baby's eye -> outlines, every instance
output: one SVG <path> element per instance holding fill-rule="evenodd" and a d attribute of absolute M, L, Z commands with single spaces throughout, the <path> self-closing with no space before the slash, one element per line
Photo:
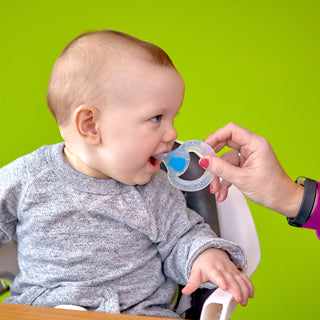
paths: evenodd
<path fill-rule="evenodd" d="M 162 117 L 162 115 L 158 115 L 156 116 L 152 118 L 151 117 L 151 121 L 156 122 L 160 122 Z"/>

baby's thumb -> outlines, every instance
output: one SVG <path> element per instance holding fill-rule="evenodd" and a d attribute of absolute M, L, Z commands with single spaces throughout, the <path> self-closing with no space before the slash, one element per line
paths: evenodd
<path fill-rule="evenodd" d="M 186 295 L 189 295 L 197 289 L 198 289 L 201 283 L 201 274 L 197 274 L 196 272 L 191 272 L 189 279 L 186 285 L 182 290 L 181 292 Z"/>
<path fill-rule="evenodd" d="M 222 178 L 232 183 L 235 179 L 240 169 L 227 161 L 215 155 L 209 155 L 200 159 L 199 164 L 202 167 L 208 170 L 213 173 L 217 176 Z"/>

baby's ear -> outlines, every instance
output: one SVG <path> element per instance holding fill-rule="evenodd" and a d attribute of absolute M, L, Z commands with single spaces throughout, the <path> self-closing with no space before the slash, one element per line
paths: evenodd
<path fill-rule="evenodd" d="M 99 130 L 98 131 L 97 120 L 99 119 L 100 115 L 99 111 L 95 107 L 88 105 L 82 105 L 76 109 L 73 115 L 73 122 L 79 135 L 90 145 L 97 145 L 101 143 L 101 138 Z"/>

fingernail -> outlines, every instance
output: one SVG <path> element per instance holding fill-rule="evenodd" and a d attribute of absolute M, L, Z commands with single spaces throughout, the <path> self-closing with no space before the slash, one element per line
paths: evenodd
<path fill-rule="evenodd" d="M 203 168 L 208 168 L 209 164 L 209 160 L 207 158 L 203 158 L 199 161 L 199 165 Z"/>
<path fill-rule="evenodd" d="M 213 186 L 211 184 L 209 187 L 209 191 L 212 195 L 214 193 L 213 190 Z"/>
<path fill-rule="evenodd" d="M 220 201 L 220 197 L 221 198 L 219 193 L 216 198 L 217 201 Z"/>

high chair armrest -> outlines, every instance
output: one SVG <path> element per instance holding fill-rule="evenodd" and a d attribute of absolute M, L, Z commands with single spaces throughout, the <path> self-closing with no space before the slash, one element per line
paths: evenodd
<path fill-rule="evenodd" d="M 232 294 L 228 291 L 224 291 L 219 288 L 216 289 L 209 297 L 204 303 L 202 311 L 200 320 L 228 320 L 236 308 L 237 304 L 233 298 Z"/>
<path fill-rule="evenodd" d="M 259 265 L 261 258 L 261 250 L 258 236 L 252 215 L 246 200 L 242 193 L 235 187 L 231 186 L 228 192 L 228 196 L 226 200 L 222 202 L 217 202 L 217 210 L 219 221 L 219 225 L 221 236 L 221 238 L 231 241 L 241 246 L 246 253 L 247 257 L 248 265 L 246 273 L 249 277 L 254 273 Z"/>

